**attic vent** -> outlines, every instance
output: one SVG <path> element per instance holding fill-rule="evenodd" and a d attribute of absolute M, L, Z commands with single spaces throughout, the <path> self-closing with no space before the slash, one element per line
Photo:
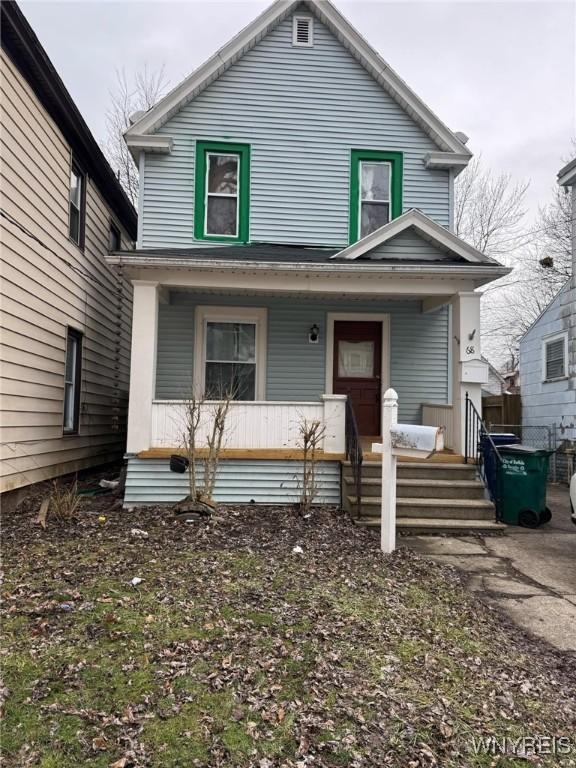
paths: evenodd
<path fill-rule="evenodd" d="M 293 16 L 293 37 L 292 42 L 293 46 L 308 47 L 313 47 L 313 18 L 309 16 Z"/>

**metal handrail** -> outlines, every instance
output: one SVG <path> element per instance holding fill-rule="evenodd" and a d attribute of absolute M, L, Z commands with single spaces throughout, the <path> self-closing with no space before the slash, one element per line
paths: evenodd
<path fill-rule="evenodd" d="M 502 464 L 502 457 L 486 425 L 466 391 L 465 402 L 465 421 L 464 460 L 467 465 L 469 458 L 474 459 L 478 473 L 489 493 L 491 493 L 485 469 L 483 452 L 481 448 L 482 437 L 487 438 L 498 466 Z M 496 486 L 494 490 L 494 501 L 496 506 L 497 514 L 500 508 L 500 472 L 496 471 Z"/>
<path fill-rule="evenodd" d="M 355 415 L 350 396 L 348 396 L 345 405 L 345 448 L 346 456 L 351 466 L 356 493 L 356 516 L 360 517 L 361 507 L 362 466 L 363 460 L 363 453 Z"/>

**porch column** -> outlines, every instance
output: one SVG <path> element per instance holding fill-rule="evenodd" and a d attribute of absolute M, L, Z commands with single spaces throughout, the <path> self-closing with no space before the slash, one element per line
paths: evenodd
<path fill-rule="evenodd" d="M 326 394 L 321 396 L 324 403 L 324 423 L 325 427 L 324 442 L 323 448 L 326 453 L 344 453 L 346 449 L 345 446 L 345 408 L 347 396 L 335 394 L 328 395 Z"/>
<path fill-rule="evenodd" d="M 482 361 L 480 337 L 480 306 L 481 294 L 474 292 L 460 292 L 451 299 L 452 313 L 452 379 L 454 430 L 454 451 L 463 454 L 465 445 L 465 395 L 467 391 L 477 410 L 481 414 L 481 386 L 487 379 L 487 365 Z"/>
<path fill-rule="evenodd" d="M 152 403 L 155 393 L 157 333 L 158 315 L 158 283 L 135 280 L 133 284 L 133 306 L 130 380 L 127 449 L 127 453 L 137 453 L 143 450 L 148 450 L 151 446 Z"/>

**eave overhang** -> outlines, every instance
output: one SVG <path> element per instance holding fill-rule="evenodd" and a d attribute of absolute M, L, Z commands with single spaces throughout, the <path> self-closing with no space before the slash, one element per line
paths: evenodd
<path fill-rule="evenodd" d="M 140 151 L 143 151 L 158 154 L 171 154 L 173 147 L 173 138 L 162 134 L 140 134 L 126 136 L 126 143 L 133 157 L 136 161 Z"/>
<path fill-rule="evenodd" d="M 235 273 L 276 276 L 289 275 L 300 275 L 306 277 L 328 278 L 332 277 L 349 278 L 357 277 L 377 279 L 382 282 L 387 278 L 414 280 L 469 280 L 478 287 L 511 273 L 511 269 L 495 264 L 444 264 L 440 263 L 428 264 L 389 264 L 377 262 L 336 263 L 332 261 L 314 264 L 297 262 L 286 263 L 245 261 L 220 259 L 216 256 L 208 258 L 191 260 L 186 258 L 164 257 L 160 255 L 148 256 L 126 252 L 113 252 L 106 256 L 107 263 L 113 267 L 121 267 L 124 275 L 131 278 L 141 278 L 143 272 L 147 272 L 152 280 L 154 272 L 204 272 L 209 271 L 218 276 L 224 272 L 231 274 Z"/>
<path fill-rule="evenodd" d="M 576 185 L 576 158 L 574 158 L 558 172 L 557 180 L 559 185 L 568 187 Z"/>

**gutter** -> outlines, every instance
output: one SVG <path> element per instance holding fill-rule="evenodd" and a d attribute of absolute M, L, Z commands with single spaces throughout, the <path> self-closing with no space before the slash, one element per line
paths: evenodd
<path fill-rule="evenodd" d="M 488 277 L 492 280 L 509 274 L 512 270 L 501 265 L 483 264 L 446 264 L 437 263 L 430 267 L 420 264 L 382 264 L 375 262 L 370 264 L 354 262 L 350 263 L 340 263 L 332 261 L 325 263 L 315 263 L 293 262 L 285 263 L 273 262 L 233 261 L 211 257 L 204 259 L 169 258 L 158 256 L 126 255 L 126 253 L 114 252 L 106 256 L 107 263 L 111 266 L 133 267 L 143 269 L 166 269 L 248 271 L 268 271 L 294 273 L 320 273 L 358 275 L 382 275 L 389 274 L 422 277 L 454 276 L 461 277 Z"/>

